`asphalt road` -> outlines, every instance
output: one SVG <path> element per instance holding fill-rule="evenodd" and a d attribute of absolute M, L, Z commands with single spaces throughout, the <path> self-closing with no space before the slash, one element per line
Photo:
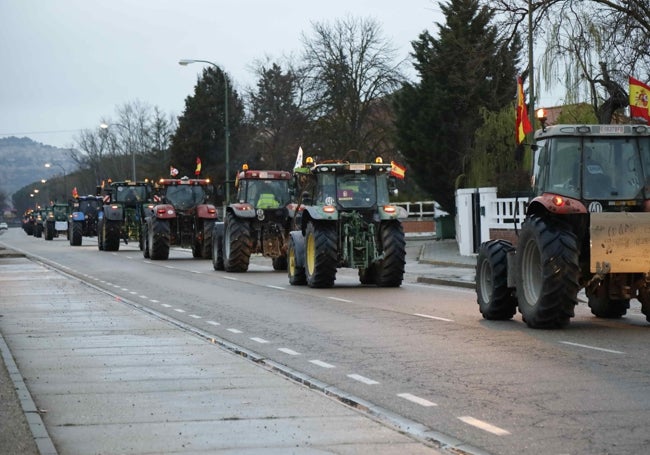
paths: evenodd
<path fill-rule="evenodd" d="M 526 328 L 518 315 L 513 321 L 495 322 L 481 320 L 473 290 L 415 283 L 415 276 L 408 276 L 402 287 L 394 289 L 359 285 L 356 271 L 340 269 L 334 288 L 322 289 L 290 286 L 285 272 L 273 272 L 270 260 L 254 257 L 248 273 L 234 274 L 214 271 L 210 261 L 192 259 L 190 251 L 173 250 L 168 261 L 146 261 L 135 245 L 122 245 L 119 252 L 99 252 L 94 239 L 85 239 L 82 247 L 71 247 L 63 237 L 49 242 L 27 236 L 16 228 L 0 240 L 56 264 L 62 269 L 114 294 L 204 330 L 308 376 L 338 388 L 406 418 L 494 454 L 614 454 L 647 453 L 648 441 L 646 423 L 650 418 L 648 332 L 650 328 L 635 302 L 627 317 L 616 321 L 592 318 L 585 304 L 579 305 L 568 329 L 556 331 L 537 331 Z"/>

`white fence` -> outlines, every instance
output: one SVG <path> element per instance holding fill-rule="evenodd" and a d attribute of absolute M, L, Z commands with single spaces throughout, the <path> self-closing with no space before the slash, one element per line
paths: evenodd
<path fill-rule="evenodd" d="M 515 226 L 520 227 L 525 218 L 526 209 L 528 204 L 528 200 L 519 198 L 495 198 L 497 199 L 487 201 L 485 212 L 485 216 L 481 221 L 486 224 L 487 228 L 498 229 L 514 229 Z"/>
<path fill-rule="evenodd" d="M 435 213 L 436 201 L 417 201 L 415 202 L 398 202 L 394 203 L 394 205 L 402 207 L 407 211 L 409 219 L 426 220 L 434 219 Z"/>

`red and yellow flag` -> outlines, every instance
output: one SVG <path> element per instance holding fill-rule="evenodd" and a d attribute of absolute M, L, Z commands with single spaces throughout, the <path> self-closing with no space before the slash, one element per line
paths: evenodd
<path fill-rule="evenodd" d="M 405 174 L 406 168 L 400 165 L 393 161 L 391 161 L 391 168 L 390 175 L 400 179 L 404 179 L 405 178 Z"/>
<path fill-rule="evenodd" d="M 646 123 L 650 122 L 649 102 L 650 100 L 650 86 L 649 86 L 634 78 L 629 77 L 629 95 L 630 117 L 634 119 L 644 119 Z"/>
<path fill-rule="evenodd" d="M 73 198 L 77 198 L 79 197 L 77 187 L 74 187 L 72 190 L 72 196 Z"/>
<path fill-rule="evenodd" d="M 523 88 L 523 83 L 521 77 L 517 77 L 517 96 L 516 119 L 516 145 L 521 144 L 525 139 L 527 134 L 532 132 L 533 130 L 529 120 L 527 108 L 525 102 Z"/>
<path fill-rule="evenodd" d="M 196 164 L 195 175 L 198 176 L 200 175 L 201 171 L 201 161 L 199 157 L 197 157 L 196 160 Z"/>

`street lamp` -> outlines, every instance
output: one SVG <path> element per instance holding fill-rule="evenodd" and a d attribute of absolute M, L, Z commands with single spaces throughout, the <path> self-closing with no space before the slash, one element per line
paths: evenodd
<path fill-rule="evenodd" d="M 64 182 L 64 202 L 67 198 L 67 174 L 65 169 L 61 164 L 56 162 L 51 162 L 53 163 L 45 163 L 44 167 L 48 168 L 52 167 L 54 165 L 60 167 L 63 172 Z"/>
<path fill-rule="evenodd" d="M 230 190 L 228 182 L 229 176 L 229 139 L 230 131 L 229 133 L 228 97 L 229 93 L 228 82 L 225 72 L 216 64 L 207 60 L 187 59 L 181 59 L 178 63 L 183 66 L 186 66 L 193 63 L 205 63 L 211 65 L 220 70 L 223 76 L 225 89 L 224 106 L 224 120 L 225 142 L 225 177 L 226 199 L 226 205 L 230 200 Z"/>
<path fill-rule="evenodd" d="M 112 124 L 101 123 L 99 127 L 107 131 L 111 126 L 115 126 L 125 129 L 128 135 L 127 138 L 127 143 L 130 149 L 131 148 L 132 162 L 132 179 L 135 183 L 136 179 L 136 167 L 135 152 L 135 148 L 131 147 L 130 136 L 130 132 L 128 127 L 119 123 L 110 123 Z"/>

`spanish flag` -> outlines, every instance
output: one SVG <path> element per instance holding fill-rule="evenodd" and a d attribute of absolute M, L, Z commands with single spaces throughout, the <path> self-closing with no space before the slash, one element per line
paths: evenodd
<path fill-rule="evenodd" d="M 644 119 L 645 123 L 649 123 L 650 119 L 649 105 L 650 97 L 650 87 L 635 78 L 629 77 L 629 95 L 630 117 L 634 119 Z"/>
<path fill-rule="evenodd" d="M 195 175 L 198 176 L 200 175 L 201 171 L 201 161 L 199 157 L 197 157 L 196 160 L 196 164 Z"/>
<path fill-rule="evenodd" d="M 400 179 L 404 179 L 405 178 L 405 174 L 406 168 L 400 165 L 393 161 L 391 161 L 391 168 L 390 175 Z"/>
<path fill-rule="evenodd" d="M 516 145 L 521 144 L 525 139 L 527 134 L 533 131 L 532 127 L 529 120 L 527 108 L 525 102 L 523 88 L 523 83 L 521 77 L 517 77 L 517 96 L 516 119 Z"/>

